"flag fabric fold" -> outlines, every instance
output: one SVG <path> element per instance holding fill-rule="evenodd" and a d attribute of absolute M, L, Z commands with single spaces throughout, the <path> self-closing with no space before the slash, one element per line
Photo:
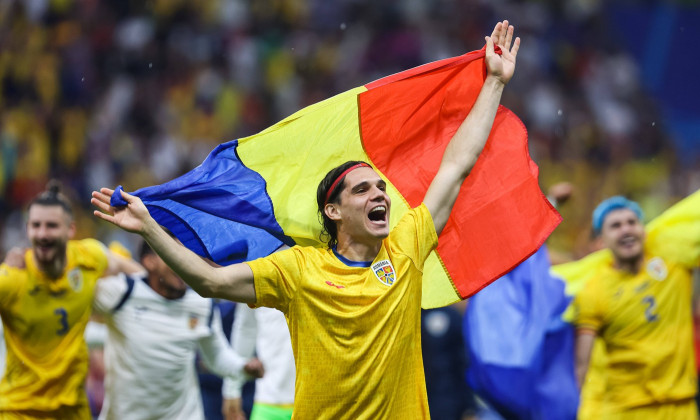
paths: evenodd
<path fill-rule="evenodd" d="M 550 275 L 550 263 L 545 246 L 510 272 L 472 297 L 469 301 L 464 319 L 464 334 L 469 361 L 467 372 L 467 380 L 474 391 L 507 419 L 547 419 L 558 420 L 575 419 L 578 406 L 578 390 L 575 378 L 573 359 L 574 330 L 572 326 L 560 319 L 571 299 L 564 294 L 565 286 L 563 281 Z"/>
<path fill-rule="evenodd" d="M 483 49 L 401 72 L 345 92 L 303 109 L 258 134 L 219 145 L 201 165 L 185 175 L 161 185 L 143 188 L 133 193 L 142 199 L 157 221 L 168 228 L 191 250 L 224 265 L 253 259 L 269 254 L 282 245 L 322 246 L 315 196 L 317 185 L 329 170 L 349 160 L 366 160 L 386 179 L 392 204 L 392 226 L 411 208 L 420 204 L 439 166 L 445 147 L 473 106 L 486 76 Z M 526 129 L 517 116 L 500 106 L 490 137 L 475 167 L 465 182 L 448 223 L 440 237 L 438 249 L 429 257 L 424 270 L 423 308 L 443 306 L 470 296 L 526 259 L 541 246 L 561 219 L 543 195 L 538 184 L 538 169 L 528 155 Z M 124 205 L 119 194 L 112 196 L 112 205 Z"/>

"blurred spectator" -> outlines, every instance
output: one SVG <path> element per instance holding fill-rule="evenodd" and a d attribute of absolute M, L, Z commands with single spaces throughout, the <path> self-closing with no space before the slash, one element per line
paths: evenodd
<path fill-rule="evenodd" d="M 466 380 L 466 373 L 467 363 L 462 332 L 462 314 L 453 306 L 442 308 L 423 310 L 421 318 L 421 335 L 427 394 L 431 418 L 449 420 L 463 420 L 475 418 L 477 408 L 473 392 L 468 386 Z"/>
<path fill-rule="evenodd" d="M 617 191 L 643 198 L 659 211 L 700 184 L 700 164 L 680 165 L 653 99 L 643 92 L 639 67 L 616 35 L 611 13 L 598 1 L 554 2 L 372 2 L 368 0 L 340 0 L 331 5 L 317 1 L 292 0 L 251 2 L 243 0 L 121 2 L 85 0 L 7 2 L 0 3 L 0 246 L 5 250 L 22 236 L 19 210 L 52 177 L 58 177 L 81 198 L 97 186 L 123 184 L 130 189 L 163 182 L 199 164 L 216 143 L 256 133 L 302 107 L 399 70 L 479 48 L 494 16 L 515 16 L 524 41 L 532 46 L 521 57 L 521 71 L 503 101 L 523 119 L 530 131 L 531 152 L 540 166 L 543 184 L 565 176 L 581 188 L 578 200 L 563 216 L 573 221 L 554 232 L 550 248 L 572 250 L 573 258 L 585 252 L 586 239 L 577 234 L 596 200 Z M 88 235 L 112 236 L 104 225 L 99 233 L 94 223 L 78 221 Z"/>

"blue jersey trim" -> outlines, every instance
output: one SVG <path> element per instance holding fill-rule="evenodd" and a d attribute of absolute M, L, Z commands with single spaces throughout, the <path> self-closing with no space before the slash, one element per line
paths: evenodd
<path fill-rule="evenodd" d="M 213 299 L 210 299 L 211 309 L 210 307 L 210 312 L 207 323 L 208 327 L 211 328 L 214 315 L 214 312 L 217 308 L 217 306 Z"/>
<path fill-rule="evenodd" d="M 127 284 L 127 289 L 120 301 L 113 309 L 112 311 L 113 313 L 118 311 L 126 302 L 132 293 L 133 291 L 135 282 L 133 278 L 129 276 L 125 276 L 125 277 Z"/>
<path fill-rule="evenodd" d="M 332 249 L 332 250 L 335 256 L 343 263 L 348 266 L 353 267 L 370 267 L 372 263 L 372 261 L 356 261 L 350 260 L 344 257 L 338 253 L 336 248 L 335 245 Z"/>

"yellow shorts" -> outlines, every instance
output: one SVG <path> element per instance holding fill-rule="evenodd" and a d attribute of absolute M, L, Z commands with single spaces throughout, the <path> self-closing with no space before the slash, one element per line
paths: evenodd
<path fill-rule="evenodd" d="M 57 410 L 49 411 L 24 410 L 12 411 L 0 411 L 0 420 L 89 420 L 92 418 L 89 405 L 85 404 L 86 405 L 74 406 L 63 406 Z"/>
<path fill-rule="evenodd" d="M 617 412 L 606 412 L 600 419 L 607 420 L 653 420 L 662 419 L 685 420 L 698 420 L 698 411 L 695 400 L 692 398 L 690 399 L 660 404 L 654 404 L 631 408 Z"/>

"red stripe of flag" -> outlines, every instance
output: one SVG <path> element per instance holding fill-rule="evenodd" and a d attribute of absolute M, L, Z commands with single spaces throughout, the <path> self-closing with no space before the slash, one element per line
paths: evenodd
<path fill-rule="evenodd" d="M 450 218 L 440 237 L 437 250 L 461 297 L 470 296 L 523 261 L 538 249 L 562 219 L 543 195 L 537 182 L 538 168 L 528 155 L 526 129 L 516 115 L 504 107 L 500 107 L 488 142 L 479 160 L 463 186 Z M 437 171 L 447 144 L 473 106 L 486 76 L 482 50 L 428 64 L 372 82 L 359 97 L 361 135 L 364 147 L 371 160 L 388 178 L 413 208 L 421 203 L 429 185 Z"/>

